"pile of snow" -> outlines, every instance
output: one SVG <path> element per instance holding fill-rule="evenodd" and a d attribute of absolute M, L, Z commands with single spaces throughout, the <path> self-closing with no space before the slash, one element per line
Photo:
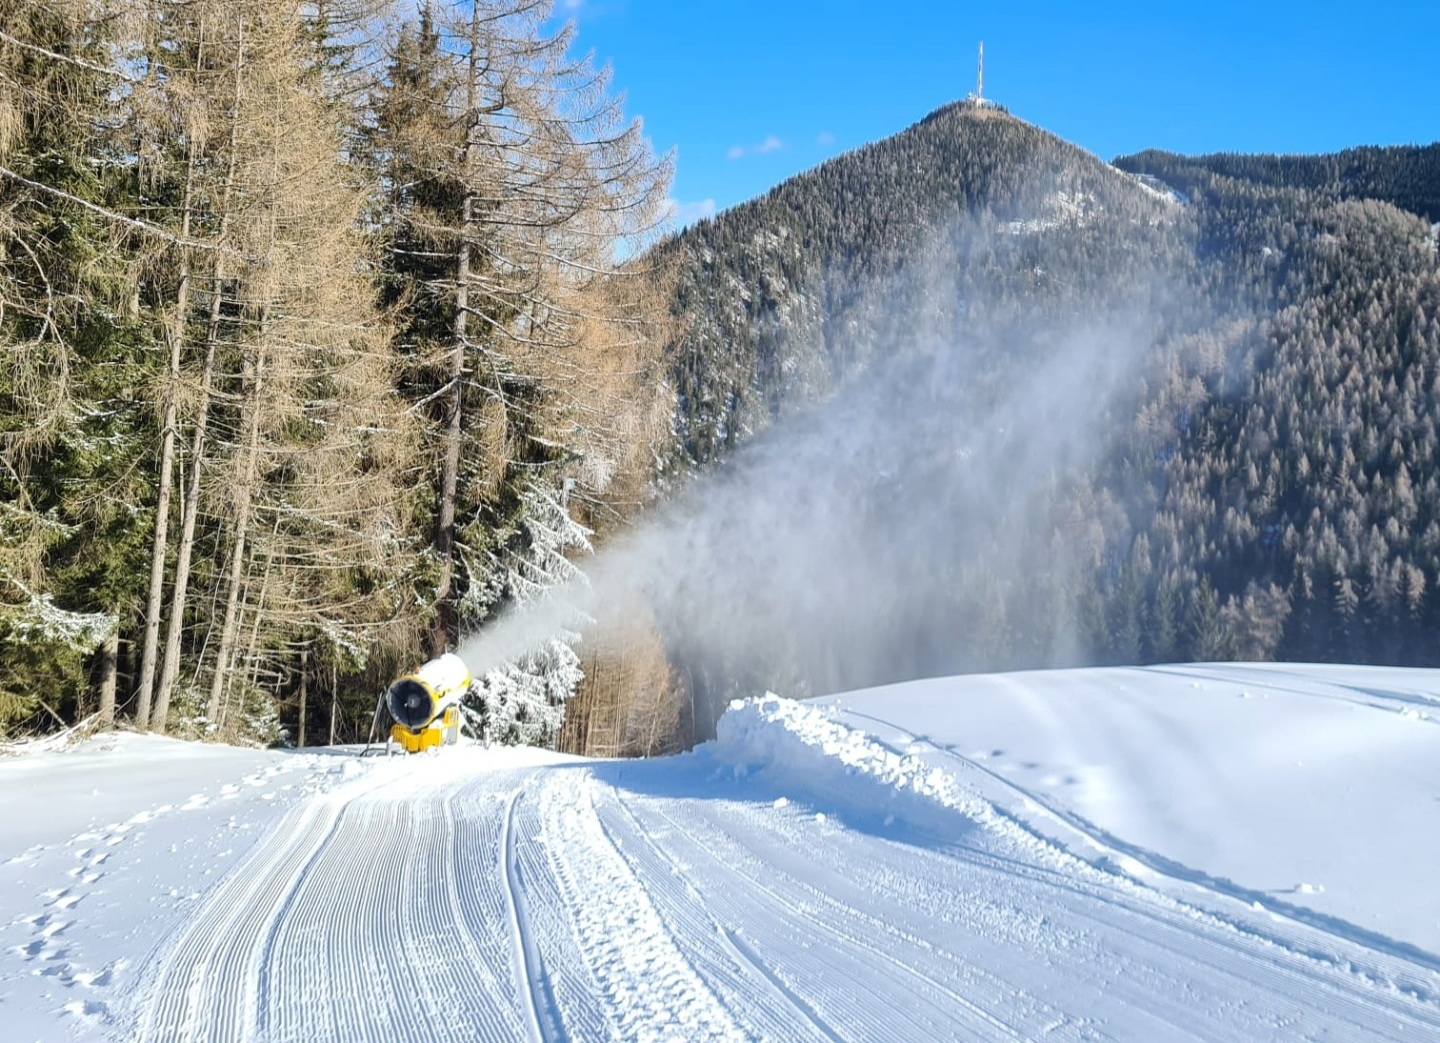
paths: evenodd
<path fill-rule="evenodd" d="M 885 814 L 888 822 L 898 819 L 950 836 L 977 828 L 1033 848 L 1039 846 L 1038 840 L 943 768 L 911 754 L 898 752 L 865 732 L 835 720 L 831 711 L 768 693 L 764 697 L 732 702 L 717 724 L 717 738 L 710 748 L 711 757 L 729 766 L 737 779 L 761 771 L 770 779 L 797 785 L 858 810 Z"/>
<path fill-rule="evenodd" d="M 898 794 L 908 793 L 958 812 L 978 824 L 986 821 L 990 809 L 958 786 L 953 776 L 914 757 L 898 754 L 872 740 L 864 733 L 838 723 L 820 709 L 769 693 L 761 698 L 733 701 L 718 723 L 713 755 L 734 767 L 737 777 L 758 769 L 805 779 L 808 785 L 820 791 L 835 789 L 854 792 L 867 788 L 887 800 Z"/>

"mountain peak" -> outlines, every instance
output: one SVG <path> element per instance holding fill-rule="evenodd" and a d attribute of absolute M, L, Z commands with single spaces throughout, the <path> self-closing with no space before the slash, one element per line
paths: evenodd
<path fill-rule="evenodd" d="M 679 258 L 679 307 L 699 316 L 677 353 L 695 360 L 680 391 L 685 401 L 685 454 L 693 464 L 716 460 L 781 412 L 826 393 L 843 374 L 864 368 L 891 334 L 872 328 L 876 316 L 894 315 L 893 304 L 880 302 L 890 284 L 915 285 L 903 272 L 969 270 L 974 256 L 990 255 L 986 273 L 955 271 L 953 315 L 965 314 L 974 302 L 1063 297 L 1069 301 L 1096 284 L 1095 270 L 1133 275 L 1132 286 L 1146 282 L 1135 258 L 1151 256 L 1178 215 L 1173 203 L 1091 154 L 997 106 L 964 100 L 948 103 L 894 136 L 857 148 L 782 183 L 766 194 L 681 233 L 661 249 Z"/>
<path fill-rule="evenodd" d="M 969 119 L 984 120 L 1001 118 L 1012 120 L 1017 120 L 1006 108 L 998 103 L 989 101 L 978 101 L 973 98 L 967 98 L 945 104 L 930 113 L 920 121 L 920 126 L 947 116 L 956 116 Z"/>
<path fill-rule="evenodd" d="M 762 196 L 734 207 L 720 221 L 745 224 L 763 211 L 765 221 L 798 230 L 791 217 L 803 225 L 814 218 L 823 224 L 853 225 L 859 220 L 869 241 L 891 238 L 882 228 L 897 219 L 912 231 L 962 214 L 987 210 L 1024 220 L 1043 198 L 1059 189 L 1091 190 L 1078 182 L 1093 182 L 1099 195 L 1141 196 L 1133 179 L 1118 176 L 1106 161 L 1044 129 L 1019 118 L 1000 105 L 965 99 L 945 104 L 898 133 L 847 152 L 784 181 Z M 816 214 L 815 207 L 843 200 L 845 213 Z M 698 226 L 680 234 L 682 241 L 706 234 Z"/>

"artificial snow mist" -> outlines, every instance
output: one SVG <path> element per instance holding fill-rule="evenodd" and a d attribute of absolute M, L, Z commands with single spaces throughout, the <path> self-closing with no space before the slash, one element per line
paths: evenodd
<path fill-rule="evenodd" d="M 957 296 L 954 274 L 1005 233 L 967 229 L 938 234 L 918 253 L 925 262 L 854 290 L 821 402 L 784 410 L 776 423 L 581 566 L 585 575 L 536 595 L 465 641 L 459 651 L 478 675 L 550 642 L 578 618 L 619 619 L 642 603 L 659 619 L 669 651 L 695 690 L 697 731 L 704 735 L 729 698 L 770 689 L 804 696 L 922 676 L 1001 666 L 1071 664 L 1084 659 L 1066 609 L 1066 576 L 1087 552 L 1084 533 L 1059 531 L 1069 494 L 1088 495 L 1082 477 L 1108 447 L 1107 434 L 1133 402 L 1140 374 L 1181 310 L 1162 274 L 1070 314 L 1028 310 L 1024 301 Z"/>

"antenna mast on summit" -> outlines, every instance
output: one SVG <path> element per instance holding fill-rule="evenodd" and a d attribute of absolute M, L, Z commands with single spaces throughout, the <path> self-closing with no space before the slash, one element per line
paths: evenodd
<path fill-rule="evenodd" d="M 966 104 L 978 108 L 983 108 L 989 105 L 984 96 L 984 44 L 981 40 L 979 47 L 977 78 L 977 89 L 968 96 Z"/>

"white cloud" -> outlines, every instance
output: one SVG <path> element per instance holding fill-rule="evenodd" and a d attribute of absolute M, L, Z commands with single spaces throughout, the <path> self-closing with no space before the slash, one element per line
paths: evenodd
<path fill-rule="evenodd" d="M 668 199 L 666 205 L 667 219 L 680 227 L 684 227 L 715 215 L 717 211 L 716 201 L 711 197 L 698 202 L 684 203 L 674 199 Z"/>
<path fill-rule="evenodd" d="M 834 134 L 828 131 L 820 133 L 817 138 L 817 144 L 823 147 L 828 147 L 833 146 L 836 142 L 836 138 Z"/>
<path fill-rule="evenodd" d="M 578 11 L 583 5 L 584 7 L 585 0 L 564 0 L 564 8 L 569 11 Z"/>
<path fill-rule="evenodd" d="M 769 134 L 763 141 L 758 144 L 747 146 L 732 146 L 726 153 L 728 159 L 735 160 L 754 155 L 763 155 L 778 151 L 786 147 L 786 143 L 774 134 Z"/>

